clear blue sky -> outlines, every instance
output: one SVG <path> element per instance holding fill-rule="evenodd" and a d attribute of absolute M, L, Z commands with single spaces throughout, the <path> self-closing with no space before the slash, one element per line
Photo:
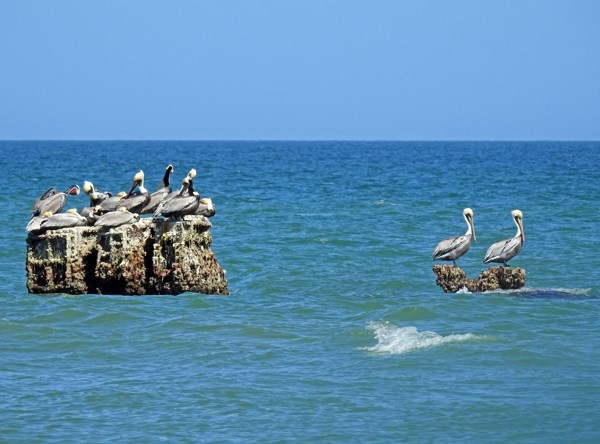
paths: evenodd
<path fill-rule="evenodd" d="M 590 0 L 406 0 L 272 0 L 266 1 L 38 0 L 0 0 L 0 139 L 296 139 L 477 140 L 600 140 L 600 1 Z"/>

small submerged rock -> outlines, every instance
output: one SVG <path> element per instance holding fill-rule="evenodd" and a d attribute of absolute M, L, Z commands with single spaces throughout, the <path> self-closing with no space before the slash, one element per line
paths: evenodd
<path fill-rule="evenodd" d="M 493 266 L 482 272 L 477 279 L 468 279 L 465 272 L 458 267 L 450 265 L 433 265 L 433 271 L 436 276 L 436 284 L 441 287 L 447 293 L 454 293 L 465 287 L 472 293 L 478 292 L 491 291 L 499 289 L 518 289 L 524 287 L 526 278 L 526 273 L 524 269 L 507 267 Z"/>

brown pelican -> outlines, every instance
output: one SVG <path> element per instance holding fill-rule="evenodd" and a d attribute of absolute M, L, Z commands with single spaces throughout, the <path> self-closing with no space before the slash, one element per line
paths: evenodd
<path fill-rule="evenodd" d="M 80 214 L 86 219 L 88 226 L 93 226 L 103 212 L 101 205 L 97 205 L 92 207 L 85 207 L 81 210 Z"/>
<path fill-rule="evenodd" d="M 434 260 L 438 260 L 453 261 L 454 265 L 456 266 L 455 260 L 465 254 L 468 250 L 471 244 L 471 239 L 476 240 L 473 217 L 474 213 L 470 208 L 465 208 L 463 211 L 463 215 L 468 227 L 465 235 L 446 239 L 440 242 L 435 249 L 432 255 Z"/>
<path fill-rule="evenodd" d="M 168 194 L 161 200 L 159 204 L 156 208 L 153 213 L 154 217 L 156 218 L 160 217 L 163 207 L 172 199 L 177 196 L 182 196 L 187 193 L 189 195 L 190 182 L 196 175 L 196 170 L 192 168 L 182 182 L 182 186 L 176 191 Z M 189 179 L 188 183 L 185 179 Z"/>
<path fill-rule="evenodd" d="M 40 206 L 42 202 L 43 201 L 48 198 L 57 194 L 57 191 L 55 187 L 51 187 L 38 198 L 35 202 L 32 207 L 32 217 L 42 214 L 40 211 Z"/>
<path fill-rule="evenodd" d="M 48 218 L 45 222 L 42 222 L 41 227 L 42 230 L 52 230 L 77 226 L 82 226 L 87 224 L 86 218 L 77 213 L 77 209 L 70 209 L 65 213 L 54 214 Z"/>
<path fill-rule="evenodd" d="M 125 206 L 121 206 L 117 211 L 112 211 L 104 214 L 98 218 L 94 225 L 101 227 L 107 227 L 111 228 L 130 223 L 138 222 L 140 216 L 136 213 L 130 213 Z"/>
<path fill-rule="evenodd" d="M 108 198 L 100 203 L 101 212 L 105 212 L 116 211 L 121 204 L 123 198 L 127 195 L 124 191 L 121 191 L 115 195 Z"/>
<path fill-rule="evenodd" d="M 198 207 L 194 213 L 194 215 L 201 215 L 207 217 L 211 217 L 215 215 L 216 211 L 211 199 L 209 198 L 201 198 L 200 203 Z"/>
<path fill-rule="evenodd" d="M 93 207 L 99 204 L 108 198 L 112 196 L 112 194 L 108 192 L 104 192 L 96 191 L 94 186 L 92 182 L 88 181 L 84 181 L 83 190 L 88 196 L 90 199 L 90 207 Z"/>
<path fill-rule="evenodd" d="M 55 214 L 60 212 L 64 206 L 67 195 L 79 195 L 80 190 L 78 185 L 73 185 L 64 192 L 58 192 L 53 188 L 51 188 L 47 191 L 37 200 L 32 209 L 32 217 L 37 216 L 46 212 L 49 211 Z"/>
<path fill-rule="evenodd" d="M 41 226 L 48 218 L 52 216 L 52 214 L 50 211 L 46 211 L 44 214 L 37 216 L 32 217 L 27 225 L 26 230 L 29 232 L 37 233 L 41 230 Z"/>
<path fill-rule="evenodd" d="M 170 176 L 174 170 L 172 165 L 168 165 L 166 169 L 162 180 L 158 188 L 155 192 L 151 194 L 149 203 L 145 206 L 141 212 L 141 214 L 152 214 L 163 199 L 165 197 L 171 193 L 172 189 L 169 182 Z"/>
<path fill-rule="evenodd" d="M 150 200 L 150 195 L 148 191 L 144 186 L 144 174 L 142 169 L 135 174 L 132 186 L 126 196 L 121 201 L 119 206 L 123 206 L 132 212 L 139 212 L 147 205 Z M 138 188 L 138 192 L 133 192 L 136 187 Z"/>
<path fill-rule="evenodd" d="M 513 210 L 511 213 L 517 229 L 516 235 L 514 237 L 494 243 L 488 250 L 485 256 L 483 263 L 488 263 L 493 262 L 498 263 L 502 263 L 507 267 L 509 266 L 507 262 L 519 253 L 525 240 L 523 224 L 523 213 L 519 210 Z"/>
<path fill-rule="evenodd" d="M 191 179 L 188 174 L 183 180 L 182 187 L 177 195 L 166 202 L 161 202 L 154 215 L 158 210 L 163 217 L 178 220 L 187 215 L 194 214 L 200 203 L 200 198 L 195 195 L 189 195 L 189 190 Z"/>

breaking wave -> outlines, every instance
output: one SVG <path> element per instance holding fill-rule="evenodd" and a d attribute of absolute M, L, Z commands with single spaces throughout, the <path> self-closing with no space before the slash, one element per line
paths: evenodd
<path fill-rule="evenodd" d="M 446 336 L 430 331 L 418 331 L 417 328 L 412 326 L 402 327 L 397 326 L 389 322 L 378 321 L 369 323 L 366 329 L 373 332 L 378 343 L 373 346 L 364 348 L 366 351 L 385 354 L 400 354 L 410 352 L 416 350 L 434 347 L 449 343 L 481 339 L 482 337 L 471 333 L 461 334 L 453 334 Z"/>

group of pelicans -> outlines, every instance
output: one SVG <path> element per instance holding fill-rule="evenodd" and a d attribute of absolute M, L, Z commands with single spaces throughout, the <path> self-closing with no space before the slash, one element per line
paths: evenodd
<path fill-rule="evenodd" d="M 71 209 L 64 213 L 61 212 L 69 195 L 78 195 L 80 191 L 79 185 L 73 185 L 63 192 L 59 192 L 53 187 L 49 189 L 33 204 L 31 218 L 26 229 L 34 233 L 77 226 L 115 227 L 138 221 L 142 214 L 152 214 L 154 218 L 165 218 L 173 220 L 180 220 L 187 215 L 199 215 L 211 217 L 215 214 L 215 209 L 210 198 L 201 198 L 199 194 L 193 187 L 193 180 L 196 175 L 196 170 L 192 168 L 182 181 L 182 186 L 174 192 L 170 185 L 170 177 L 174 170 L 172 165 L 167 165 L 163 178 L 156 192 L 150 193 L 144 186 L 144 173 L 140 170 L 134 176 L 132 186 L 128 193 L 120 192 L 113 196 L 110 192 L 97 191 L 91 181 L 84 181 L 83 190 L 90 199 L 90 205 L 79 212 L 75 209 Z"/>
<path fill-rule="evenodd" d="M 489 247 L 485 256 L 483 263 L 501 263 L 508 267 L 508 261 L 517 255 L 520 251 L 525 240 L 523 224 L 523 213 L 519 210 L 513 210 L 511 214 L 517 228 L 516 236 L 495 243 Z M 463 213 L 468 228 L 465 235 L 449 238 L 444 240 L 439 243 L 432 254 L 434 260 L 439 260 L 452 261 L 456 267 L 455 260 L 464 255 L 468 250 L 471 244 L 471 239 L 476 240 L 475 230 L 473 221 L 474 213 L 470 208 L 464 208 Z"/>

